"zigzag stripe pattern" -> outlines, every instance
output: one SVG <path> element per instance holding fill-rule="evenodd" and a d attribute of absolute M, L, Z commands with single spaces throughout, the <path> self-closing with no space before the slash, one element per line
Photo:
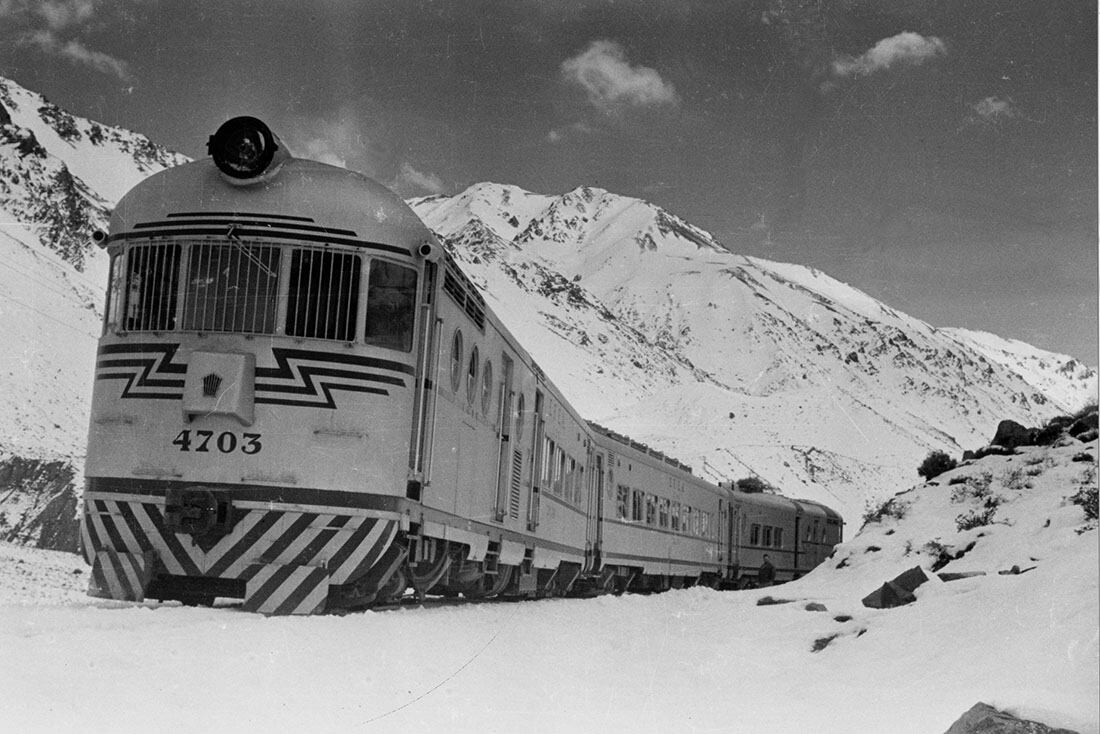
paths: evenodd
<path fill-rule="evenodd" d="M 334 390 L 387 395 L 389 390 L 374 385 L 390 385 L 405 388 L 405 380 L 398 376 L 347 368 L 364 368 L 411 375 L 415 372 L 411 366 L 394 361 L 356 355 L 295 349 L 273 348 L 272 355 L 277 363 L 275 368 L 256 368 L 255 403 L 260 404 L 274 404 L 335 409 Z M 280 384 L 276 382 L 261 382 L 261 380 L 293 380 L 293 384 Z M 316 380 L 313 378 L 334 378 L 343 381 Z M 299 364 L 307 360 L 324 364 Z"/>
<path fill-rule="evenodd" d="M 336 409 L 335 391 L 390 395 L 385 386 L 406 388 L 406 382 L 402 375 L 414 375 L 414 367 L 400 362 L 364 356 L 311 350 L 272 348 L 275 367 L 257 367 L 255 374 L 254 399 L 256 404 L 265 404 Z M 140 399 L 182 399 L 187 364 L 173 361 L 180 344 L 135 343 L 106 345 L 99 350 L 96 380 L 124 380 L 121 397 Z"/>
<path fill-rule="evenodd" d="M 187 364 L 174 362 L 174 358 L 179 348 L 180 344 L 137 343 L 104 345 L 99 349 L 96 380 L 125 380 L 121 397 L 143 399 L 181 399 L 184 381 L 181 376 L 186 374 Z"/>

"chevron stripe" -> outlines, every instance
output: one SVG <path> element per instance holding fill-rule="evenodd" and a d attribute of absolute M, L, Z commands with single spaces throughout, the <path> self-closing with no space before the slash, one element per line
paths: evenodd
<path fill-rule="evenodd" d="M 161 552 L 162 559 L 172 574 L 195 576 L 201 575 L 202 558 L 195 556 L 202 551 L 194 547 L 188 537 L 186 547 L 176 534 L 167 529 L 160 509 L 157 505 L 142 503 L 131 507 L 140 509 L 140 513 L 135 510 L 135 515 L 148 536 L 159 540 L 158 548 Z"/>
<path fill-rule="evenodd" d="M 390 521 L 377 521 L 363 541 L 353 545 L 350 540 L 347 546 L 351 552 L 345 561 L 341 563 L 331 572 L 335 583 L 343 583 L 347 581 L 356 579 L 367 571 L 389 546 L 396 534 L 397 523 Z"/>
<path fill-rule="evenodd" d="M 94 532 L 91 521 L 89 503 L 86 502 L 81 518 L 81 553 L 88 564 L 93 565 L 96 549 L 102 545 L 99 541 L 98 536 Z"/>
<path fill-rule="evenodd" d="M 240 527 L 216 546 L 215 551 L 225 542 L 232 543 L 206 570 L 206 575 L 219 577 L 228 576 L 236 576 L 242 566 L 237 565 L 242 562 L 246 552 L 255 547 L 264 547 L 272 541 L 263 539 L 270 533 L 276 533 L 277 529 L 272 531 L 285 513 L 274 511 L 266 512 L 252 511 L 247 519 L 255 521 L 239 533 Z"/>
<path fill-rule="evenodd" d="M 268 564 L 255 564 L 249 568 L 251 576 L 247 583 L 243 610 L 271 615 L 278 614 L 311 614 L 320 611 L 327 596 L 329 575 L 325 569 L 311 566 Z"/>
<path fill-rule="evenodd" d="M 104 549 L 96 552 L 87 594 L 96 597 L 127 601 L 143 601 L 145 591 L 151 578 L 156 557 L 151 553 L 138 554 L 122 552 L 112 549 Z"/>

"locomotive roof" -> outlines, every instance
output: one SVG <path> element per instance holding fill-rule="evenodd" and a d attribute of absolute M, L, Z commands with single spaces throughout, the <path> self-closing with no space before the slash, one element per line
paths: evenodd
<path fill-rule="evenodd" d="M 133 229 L 136 224 L 183 213 L 281 214 L 286 213 L 312 218 L 321 226 L 353 231 L 361 239 L 413 248 L 424 241 L 435 241 L 435 237 L 402 199 L 382 185 L 356 172 L 306 159 L 289 158 L 270 179 L 245 185 L 234 185 L 227 182 L 210 158 L 164 170 L 142 181 L 120 200 L 111 217 L 111 232 L 115 234 Z"/>

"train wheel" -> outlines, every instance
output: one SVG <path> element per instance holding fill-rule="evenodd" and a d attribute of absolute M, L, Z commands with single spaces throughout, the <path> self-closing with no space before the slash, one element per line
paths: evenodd
<path fill-rule="evenodd" d="M 439 582 L 449 569 L 453 559 L 449 554 L 443 553 L 436 559 L 430 562 L 423 562 L 407 567 L 407 575 L 409 582 L 416 592 L 418 599 L 422 602 L 429 591 Z"/>
<path fill-rule="evenodd" d="M 376 598 L 378 602 L 383 604 L 396 602 L 400 600 L 408 587 L 408 578 L 404 569 L 399 567 L 393 573 L 389 579 L 379 590 Z"/>

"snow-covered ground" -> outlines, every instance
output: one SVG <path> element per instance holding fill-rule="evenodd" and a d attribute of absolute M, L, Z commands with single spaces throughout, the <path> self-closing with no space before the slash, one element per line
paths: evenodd
<path fill-rule="evenodd" d="M 982 459 L 895 497 L 901 519 L 888 514 L 842 546 L 827 564 L 797 583 L 744 593 L 691 589 L 657 595 L 538 601 L 302 618 L 267 618 L 224 607 L 205 609 L 106 602 L 83 596 L 89 571 L 76 556 L 0 544 L 0 720 L 7 731 L 199 731 L 696 732 L 941 732 L 979 700 L 1037 721 L 1086 733 L 1100 731 L 1096 523 L 1068 498 L 1084 487 L 1096 487 L 1096 441 Z M 934 577 L 916 590 L 917 602 L 897 609 L 866 609 L 859 600 L 908 567 L 931 565 L 940 552 L 952 553 L 974 546 L 942 571 L 986 571 L 986 575 L 944 583 Z M 992 506 L 990 523 L 959 531 L 957 522 Z M 791 602 L 758 607 L 764 595 Z M 824 605 L 828 611 L 807 611 L 810 601 Z M 1015 565 L 1024 573 L 999 574 Z"/>

